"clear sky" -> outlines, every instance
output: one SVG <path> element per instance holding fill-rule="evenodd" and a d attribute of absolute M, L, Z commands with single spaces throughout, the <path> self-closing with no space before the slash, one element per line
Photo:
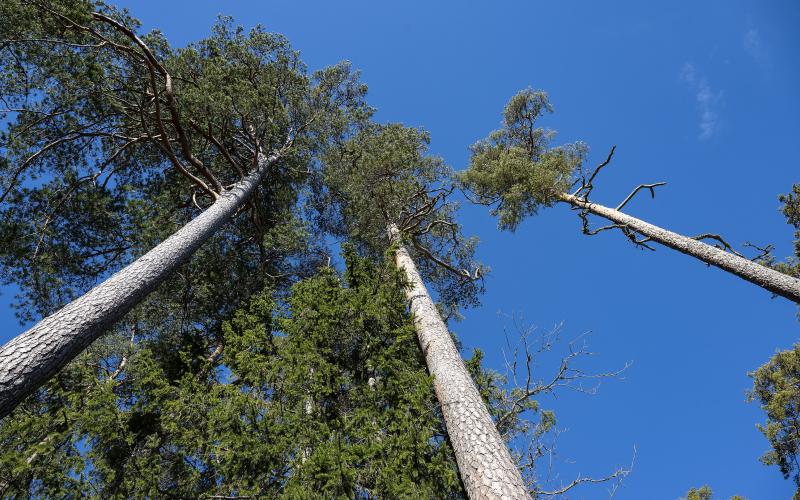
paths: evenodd
<path fill-rule="evenodd" d="M 586 141 L 591 147 L 591 163 L 600 163 L 613 143 L 619 146 L 613 164 L 603 172 L 593 199 L 614 206 L 639 182 L 668 181 L 655 200 L 642 197 L 626 207 L 632 214 L 687 235 L 716 231 L 735 243 L 774 243 L 781 258 L 791 253 L 792 231 L 778 211 L 777 195 L 800 181 L 800 4 L 790 1 L 643 2 L 639 1 L 349 2 L 122 0 L 147 28 L 160 28 L 175 46 L 204 37 L 218 12 L 228 14 L 247 27 L 259 23 L 288 37 L 313 70 L 346 58 L 362 71 L 380 120 L 424 127 L 432 133 L 432 149 L 458 170 L 466 166 L 469 145 L 499 125 L 501 107 L 514 92 L 527 86 L 548 90 L 557 111 L 541 123 L 560 132 L 555 142 Z M 488 365 L 502 369 L 503 330 L 514 328 L 507 315 L 516 314 L 545 330 L 563 321 L 565 340 L 589 331 L 594 356 L 586 368 L 609 371 L 633 360 L 624 380 L 604 383 L 595 397 L 567 392 L 541 402 L 556 411 L 560 426 L 558 471 L 566 482 L 579 473 L 600 475 L 630 461 L 634 445 L 638 451 L 634 470 L 615 499 L 677 499 L 690 487 L 709 484 L 721 499 L 739 493 L 753 500 L 789 498 L 794 488 L 776 470 L 757 461 L 769 445 L 755 427 L 763 415 L 755 403 L 746 403 L 747 373 L 764 363 L 776 350 L 790 347 L 800 332 L 795 306 L 750 284 L 667 249 L 639 251 L 619 235 L 582 236 L 576 215 L 559 205 L 523 223 L 515 234 L 499 233 L 484 208 L 466 207 L 461 218 L 467 232 L 481 238 L 480 257 L 492 270 L 480 308 L 470 310 L 455 328 L 466 347 L 486 350 Z M 9 305 L 13 289 L 0 296 L 0 343 L 20 332 Z M 603 487 L 577 490 L 573 498 L 605 498 Z"/>

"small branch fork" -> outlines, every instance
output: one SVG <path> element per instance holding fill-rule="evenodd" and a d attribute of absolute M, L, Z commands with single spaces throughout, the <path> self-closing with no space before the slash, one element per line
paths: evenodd
<path fill-rule="evenodd" d="M 591 229 L 589 218 L 590 212 L 588 208 L 573 206 L 581 220 L 583 234 L 592 236 L 604 231 L 616 229 L 620 230 L 635 246 L 653 251 L 656 249 L 648 244 L 653 240 L 638 233 L 625 224 L 611 224 Z M 611 162 L 616 149 L 616 144 L 611 149 L 606 159 L 596 167 L 588 178 L 584 174 L 579 181 L 581 185 L 570 194 L 584 203 L 591 203 L 589 195 L 594 188 L 594 181 L 601 170 Z M 653 200 L 656 194 L 656 188 L 666 186 L 667 182 L 654 182 L 656 183 L 640 184 L 613 209 L 620 212 L 642 190 L 648 190 Z M 705 233 L 690 238 L 700 241 L 705 240 L 715 240 L 713 246 L 740 257 L 745 258 L 741 253 L 737 251 L 719 234 Z M 759 247 L 748 242 L 744 246 L 754 248 L 760 253 L 749 260 L 755 261 L 768 260 L 774 246 Z"/>

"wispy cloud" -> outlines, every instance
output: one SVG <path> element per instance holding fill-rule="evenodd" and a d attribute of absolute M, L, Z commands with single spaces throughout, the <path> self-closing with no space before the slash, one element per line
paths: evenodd
<path fill-rule="evenodd" d="M 719 114 L 718 112 L 719 104 L 722 98 L 722 91 L 714 91 L 705 77 L 699 74 L 695 66 L 690 63 L 686 63 L 682 68 L 680 72 L 680 79 L 695 93 L 695 97 L 699 112 L 699 126 L 700 132 L 698 137 L 702 140 L 708 140 L 717 132 L 719 124 Z"/>
<path fill-rule="evenodd" d="M 766 63 L 768 58 L 768 53 L 759 31 L 755 28 L 750 27 L 746 30 L 743 36 L 743 46 L 745 50 L 757 63 Z"/>

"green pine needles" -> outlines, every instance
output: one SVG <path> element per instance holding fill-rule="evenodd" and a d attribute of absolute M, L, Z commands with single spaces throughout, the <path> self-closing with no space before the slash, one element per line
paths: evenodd
<path fill-rule="evenodd" d="M 500 228 L 513 231 L 526 216 L 536 214 L 540 208 L 552 206 L 558 199 L 558 195 L 567 191 L 573 184 L 575 175 L 585 160 L 588 148 L 584 143 L 578 142 L 557 147 L 550 147 L 554 132 L 536 126 L 537 120 L 545 113 L 554 111 L 546 93 L 528 88 L 513 96 L 503 111 L 503 127 L 471 147 L 472 154 L 469 168 L 460 174 L 459 178 L 465 188 L 477 196 L 476 202 L 492 206 L 492 215 L 498 216 Z"/>

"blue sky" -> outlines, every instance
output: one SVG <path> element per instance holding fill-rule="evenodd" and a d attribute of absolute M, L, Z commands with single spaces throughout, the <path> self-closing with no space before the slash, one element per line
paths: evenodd
<path fill-rule="evenodd" d="M 800 181 L 800 30 L 800 4 L 791 1 L 617 2 L 570 1 L 426 2 L 156 1 L 122 1 L 149 28 L 159 27 L 176 46 L 205 36 L 217 13 L 227 13 L 246 26 L 258 23 L 288 36 L 312 70 L 347 58 L 362 71 L 380 120 L 424 127 L 432 133 L 432 149 L 458 170 L 466 166 L 469 145 L 499 125 L 501 107 L 514 92 L 527 86 L 547 90 L 557 111 L 541 123 L 558 131 L 556 142 L 584 141 L 591 146 L 591 164 L 600 162 L 614 143 L 618 147 L 613 164 L 605 170 L 593 194 L 596 201 L 614 206 L 639 182 L 668 181 L 654 201 L 643 197 L 625 207 L 630 213 L 682 233 L 718 232 L 738 245 L 746 241 L 774 244 L 781 258 L 791 252 L 792 231 L 778 211 L 777 195 Z M 635 469 L 615 498 L 676 499 L 692 486 L 709 484 L 722 499 L 737 493 L 755 499 L 790 498 L 793 488 L 776 470 L 757 461 L 768 445 L 754 425 L 763 417 L 758 407 L 745 401 L 749 372 L 797 340 L 800 330 L 795 305 L 683 255 L 661 248 L 656 252 L 636 250 L 619 235 L 582 236 L 578 219 L 566 207 L 556 206 L 523 223 L 515 234 L 499 233 L 484 208 L 466 206 L 461 218 L 467 232 L 481 238 L 480 258 L 492 268 L 481 307 L 467 311 L 463 322 L 454 325 L 466 348 L 481 347 L 490 365 L 502 369 L 503 330 L 514 331 L 508 315 L 519 315 L 544 331 L 562 322 L 566 341 L 587 331 L 595 355 L 585 367 L 605 371 L 633 362 L 623 381 L 605 382 L 596 396 L 566 392 L 542 402 L 557 412 L 561 429 L 557 469 L 566 482 L 579 473 L 600 475 L 630 461 L 634 445 L 638 448 Z M 0 299 L 0 342 L 21 331 L 8 306 L 13 290 L 6 289 Z M 573 498 L 604 498 L 603 487 L 578 490 Z"/>

